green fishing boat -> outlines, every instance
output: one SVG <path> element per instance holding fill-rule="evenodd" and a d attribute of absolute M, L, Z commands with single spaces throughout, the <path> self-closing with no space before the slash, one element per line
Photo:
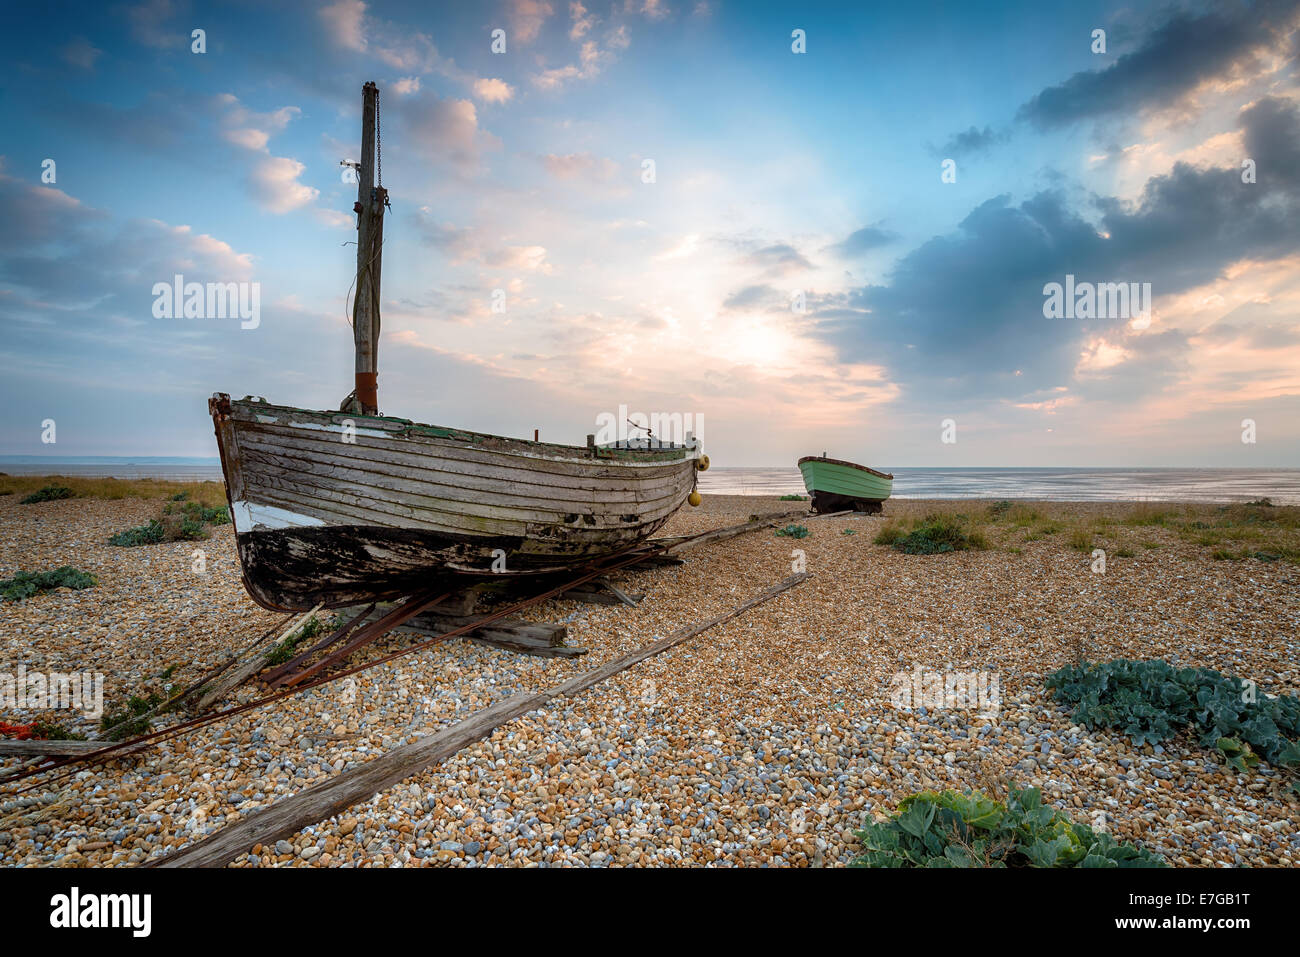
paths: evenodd
<path fill-rule="evenodd" d="M 850 462 L 828 458 L 824 455 L 802 457 L 798 462 L 806 488 L 811 497 L 813 510 L 821 514 L 849 509 L 869 513 L 880 513 L 883 501 L 891 495 L 893 475 Z"/>

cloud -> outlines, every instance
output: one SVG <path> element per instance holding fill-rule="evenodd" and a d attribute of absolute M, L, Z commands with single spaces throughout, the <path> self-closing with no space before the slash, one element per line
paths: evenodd
<path fill-rule="evenodd" d="M 482 255 L 475 230 L 471 227 L 458 227 L 450 223 L 440 223 L 434 219 L 432 211 L 429 207 L 421 207 L 413 216 L 415 226 L 423 243 L 447 253 L 454 263 L 480 259 Z"/>
<path fill-rule="evenodd" d="M 931 149 L 932 154 L 946 158 L 959 158 L 972 156 L 986 151 L 1008 140 L 1010 135 L 1007 130 L 995 131 L 987 125 L 981 130 L 972 125 L 968 130 L 953 135 L 943 146 L 936 150 Z"/>
<path fill-rule="evenodd" d="M 479 78 L 473 82 L 473 93 L 478 99 L 491 103 L 504 103 L 512 98 L 514 91 L 510 85 L 501 79 L 493 78 Z"/>
<path fill-rule="evenodd" d="M 416 151 L 429 158 L 447 161 L 467 172 L 478 168 L 482 151 L 500 145 L 496 138 L 479 129 L 476 106 L 468 99 L 440 98 L 432 91 L 426 89 L 400 100 L 392 107 L 408 130 L 409 138 Z"/>
<path fill-rule="evenodd" d="M 268 156 L 254 167 L 250 177 L 255 196 L 266 210 L 280 214 L 311 204 L 319 196 L 319 190 L 298 182 L 297 178 L 306 169 L 302 163 L 290 158 Z"/>
<path fill-rule="evenodd" d="M 261 113 L 248 109 L 233 94 L 220 94 L 215 99 L 222 136 L 226 141 L 247 151 L 262 154 L 255 162 L 249 174 L 249 182 L 253 196 L 263 209 L 279 215 L 311 204 L 319 195 L 319 190 L 296 181 L 305 169 L 304 164 L 292 158 L 271 156 L 268 146 L 271 136 L 284 130 L 292 119 L 302 112 L 296 107 L 282 107 L 271 112 Z"/>
<path fill-rule="evenodd" d="M 577 63 L 555 68 L 546 69 L 532 77 L 532 82 L 540 89 L 555 90 L 572 80 L 585 80 L 594 78 L 615 60 L 614 50 L 626 49 L 630 42 L 626 28 L 621 25 L 605 34 L 603 48 L 596 40 L 590 39 L 581 43 Z"/>
<path fill-rule="evenodd" d="M 1261 54 L 1271 50 L 1287 50 L 1288 36 L 1294 30 L 1300 11 L 1294 3 L 1283 0 L 1260 0 L 1254 4 L 1196 14 L 1179 11 L 1152 31 L 1135 51 L 1121 56 L 1103 70 L 1078 72 L 1064 82 L 1042 91 L 1022 106 L 1018 115 L 1041 128 L 1049 128 L 1115 113 L 1171 107 L 1206 81 L 1260 69 Z"/>
<path fill-rule="evenodd" d="M 151 91 L 132 106 L 120 107 L 109 103 L 65 98 L 55 91 L 51 93 L 51 103 L 48 113 L 53 120 L 75 131 L 78 137 L 107 142 L 127 149 L 145 149 L 155 156 L 165 154 L 192 159 L 193 150 L 201 148 L 193 142 L 199 119 L 212 114 L 212 100 L 169 89 L 165 92 Z"/>
<path fill-rule="evenodd" d="M 189 38 L 188 32 L 166 26 L 166 22 L 176 14 L 176 6 L 169 0 L 148 0 L 126 10 L 126 16 L 130 26 L 132 37 L 141 44 L 161 49 L 170 48 L 178 48 L 187 42 Z"/>
<path fill-rule="evenodd" d="M 608 182 L 617 176 L 620 167 L 616 162 L 608 158 L 598 157 L 589 152 L 562 155 L 550 154 L 542 157 L 543 165 L 549 174 L 558 179 L 581 179 Z"/>
<path fill-rule="evenodd" d="M 545 21 L 554 11 L 552 5 L 544 0 L 509 0 L 507 14 L 511 28 L 511 40 L 520 45 L 527 45 L 536 40 Z"/>
<path fill-rule="evenodd" d="M 358 52 L 364 52 L 367 46 L 364 28 L 364 21 L 367 4 L 361 0 L 337 0 L 339 1 L 320 9 L 319 14 L 326 26 L 331 39 L 340 47 Z"/>
<path fill-rule="evenodd" d="M 422 73 L 431 70 L 439 61 L 438 53 L 428 35 L 385 21 L 381 21 L 367 15 L 368 5 L 362 0 L 339 0 L 319 10 L 319 15 L 332 42 L 338 47 L 355 52 L 369 52 L 389 67 L 400 71 Z"/>
<path fill-rule="evenodd" d="M 271 136 L 284 130 L 292 119 L 302 112 L 296 107 L 283 107 L 268 113 L 257 113 L 246 108 L 232 94 L 221 94 L 216 99 L 220 112 L 220 122 L 223 138 L 242 148 L 255 151 L 265 151 Z"/>
<path fill-rule="evenodd" d="M 483 260 L 486 264 L 493 267 L 550 273 L 553 268 L 546 261 L 547 251 L 545 247 L 538 245 L 528 246 L 505 246 L 491 250 L 484 255 Z"/>
<path fill-rule="evenodd" d="M 414 215 L 414 224 L 422 242 L 443 252 L 455 263 L 475 261 L 494 268 L 514 269 L 549 274 L 553 267 L 546 261 L 547 249 L 540 245 L 519 245 L 505 244 L 488 239 L 481 229 L 473 227 L 458 227 L 454 224 L 436 221 L 430 207 L 421 207 Z"/>
<path fill-rule="evenodd" d="M 421 82 L 420 77 L 412 76 L 399 79 L 390 85 L 391 91 L 398 96 L 406 96 L 420 91 Z"/>
<path fill-rule="evenodd" d="M 1132 356 L 1106 373 L 1111 396 L 1158 390 L 1179 374 L 1188 340 L 1165 319 L 1155 322 L 1147 335 L 1133 334 L 1115 320 L 1048 320 L 1042 314 L 1044 283 L 1061 282 L 1067 273 L 1089 282 L 1150 282 L 1157 301 L 1201 286 L 1245 260 L 1271 261 L 1300 253 L 1300 186 L 1293 172 L 1300 158 L 1300 112 L 1291 101 L 1269 97 L 1240 112 L 1245 142 L 1255 144 L 1277 176 L 1244 185 L 1237 167 L 1202 167 L 1181 163 L 1147 181 L 1136 203 L 1099 196 L 1087 216 L 1069 206 L 1064 191 L 1043 191 L 1016 206 L 1004 195 L 979 204 L 951 234 L 933 238 L 902 257 L 884 285 L 867 285 L 827 302 L 813 313 L 814 334 L 834 345 L 841 360 L 874 359 L 884 362 L 897 379 L 932 396 L 971 399 L 995 396 L 1020 396 L 1070 383 L 1086 343 L 1102 333 Z"/>
<path fill-rule="evenodd" d="M 0 247 L 7 253 L 0 261 L 0 281 L 13 285 L 23 295 L 6 299 L 13 319 L 21 313 L 27 320 L 47 325 L 51 311 L 88 325 L 117 317 L 149 319 L 152 283 L 170 280 L 177 271 L 208 281 L 236 281 L 250 278 L 253 266 L 251 255 L 236 252 L 228 243 L 184 225 L 171 225 L 151 218 L 116 222 L 107 212 L 90 207 L 60 190 L 23 183 L 0 171 L 0 217 L 15 230 L 15 242 L 9 243 L 10 229 L 0 235 Z"/>
<path fill-rule="evenodd" d="M 657 261 L 666 261 L 694 256 L 699 246 L 700 238 L 698 234 L 688 234 L 671 247 L 653 258 Z"/>
<path fill-rule="evenodd" d="M 1293 188 L 1300 184 L 1300 113 L 1294 100 L 1272 96 L 1262 98 L 1245 108 L 1241 115 L 1241 125 L 1245 131 L 1244 141 L 1247 157 L 1256 161 L 1256 178 L 1265 177 L 1269 183 L 1281 183 Z"/>
<path fill-rule="evenodd" d="M 79 200 L 57 188 L 28 184 L 5 173 L 5 158 L 0 155 L 0 203 L 6 228 L 0 232 L 0 250 L 8 252 L 36 247 L 60 237 L 68 238 L 73 236 L 105 214 L 86 206 Z"/>
<path fill-rule="evenodd" d="M 772 275 L 781 275 L 813 268 L 812 263 L 790 244 L 776 243 L 755 249 L 743 258 L 746 264 L 759 267 Z"/>
<path fill-rule="evenodd" d="M 1278 350 L 1300 345 L 1300 324 L 1257 320 L 1246 323 L 1233 323 L 1224 318 L 1197 334 L 1198 339 L 1220 346 L 1238 344 L 1254 350 Z"/>
<path fill-rule="evenodd" d="M 744 287 L 731 294 L 724 300 L 722 307 L 725 311 L 742 310 L 750 310 L 758 308 L 769 309 L 779 305 L 783 307 L 789 306 L 785 296 L 777 290 L 769 285 L 759 284 Z"/>
<path fill-rule="evenodd" d="M 638 13 L 652 20 L 664 19 L 669 16 L 671 10 L 660 0 L 625 0 L 625 10 L 630 13 Z"/>
<path fill-rule="evenodd" d="M 855 231 L 843 240 L 828 247 L 829 250 L 844 258 L 852 258 L 871 250 L 892 243 L 898 236 L 876 226 L 867 226 Z"/>
<path fill-rule="evenodd" d="M 340 212 L 336 210 L 325 208 L 317 208 L 312 210 L 312 214 L 320 223 L 328 228 L 340 228 L 355 229 L 356 225 L 355 216 Z"/>
<path fill-rule="evenodd" d="M 86 38 L 80 36 L 75 38 L 61 50 L 61 55 L 64 61 L 83 70 L 92 70 L 97 60 L 101 56 L 103 51 L 93 46 Z"/>
<path fill-rule="evenodd" d="M 582 3 L 574 0 L 569 5 L 571 24 L 569 35 L 571 40 L 578 41 L 589 32 L 596 22 Z"/>

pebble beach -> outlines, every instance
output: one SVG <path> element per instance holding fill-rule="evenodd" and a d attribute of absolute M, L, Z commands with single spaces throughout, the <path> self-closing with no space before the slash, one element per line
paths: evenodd
<path fill-rule="evenodd" d="M 985 549 L 912 556 L 872 542 L 883 523 L 937 509 L 978 510 L 988 503 L 890 500 L 883 515 L 806 520 L 807 538 L 779 537 L 771 528 L 699 547 L 684 565 L 619 573 L 620 587 L 646 596 L 636 608 L 551 601 L 520 614 L 530 620 L 568 623 L 568 644 L 589 650 L 576 658 L 535 658 L 459 639 L 217 723 L 160 745 L 16 794 L 0 782 L 0 866 L 132 866 L 166 855 L 251 813 L 520 691 L 544 689 L 737 605 L 804 568 L 811 577 L 778 597 L 574 697 L 560 698 L 348 811 L 237 858 L 231 866 L 844 866 L 861 851 L 853 832 L 920 789 L 1038 787 L 1047 802 L 1120 839 L 1140 843 L 1176 866 L 1293 866 L 1300 858 L 1300 807 L 1267 766 L 1240 775 L 1189 737 L 1138 747 L 1118 732 L 1080 727 L 1042 684 L 1046 674 L 1080 659 L 1158 658 L 1250 678 L 1266 693 L 1300 693 L 1300 566 L 1291 561 L 1213 560 L 1205 546 L 1160 525 L 1122 524 L 1134 503 L 1034 503 L 1041 511 L 1094 521 L 1109 556 L 1102 574 L 1091 555 L 1054 534 L 1005 533 Z M 158 501 L 77 499 L 21 505 L 0 497 L 0 576 L 70 564 L 97 577 L 98 587 L 0 603 L 0 670 L 102 671 L 110 703 L 164 682 L 185 685 L 284 620 L 254 605 L 242 588 L 231 526 L 214 527 L 210 540 L 121 548 L 106 544 L 109 535 L 156 516 Z M 896 706 L 897 676 L 918 671 L 976 673 L 996 682 L 1000 697 L 994 709 Z M 660 535 L 684 535 L 806 505 L 769 497 L 716 495 L 676 514 Z M 402 648 L 414 639 L 399 631 L 365 649 L 354 663 Z M 225 703 L 252 700 L 265 690 L 246 685 Z M 96 722 L 62 715 L 64 723 L 90 734 Z"/>

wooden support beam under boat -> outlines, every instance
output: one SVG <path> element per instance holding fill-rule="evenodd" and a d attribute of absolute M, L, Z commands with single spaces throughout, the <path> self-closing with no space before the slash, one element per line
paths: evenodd
<path fill-rule="evenodd" d="M 631 596 L 624 592 L 604 575 L 599 578 L 595 579 L 595 583 L 601 585 L 614 595 L 622 603 L 631 607 L 635 607 L 645 596 L 641 594 L 635 596 Z"/>
<path fill-rule="evenodd" d="M 501 618 L 490 621 L 481 627 L 462 636 L 466 640 L 521 653 L 544 657 L 576 657 L 587 653 L 587 649 L 566 647 L 567 627 L 563 624 L 547 622 L 532 622 L 511 618 Z M 485 615 L 464 615 L 439 608 L 421 613 L 396 629 L 428 637 L 437 637 L 450 631 L 472 625 L 479 620 L 487 620 Z M 372 613 L 372 618 L 382 613 L 381 609 Z"/>
<path fill-rule="evenodd" d="M 586 588 L 568 590 L 559 596 L 562 600 L 573 600 L 589 604 L 612 605 L 628 604 L 634 606 L 645 597 L 644 594 L 636 594 L 628 596 L 626 600 L 615 594 L 596 589 Z"/>
<path fill-rule="evenodd" d="M 323 670 L 346 660 L 351 654 L 413 618 L 422 611 L 447 599 L 450 595 L 438 586 L 423 593 L 410 596 L 403 602 L 394 606 L 372 622 L 362 624 L 358 619 L 355 631 L 350 625 L 346 633 L 349 639 L 341 647 L 310 663 L 306 660 L 310 653 L 293 658 L 293 669 L 279 675 L 273 684 L 277 687 L 296 687 Z"/>
<path fill-rule="evenodd" d="M 198 699 L 191 709 L 194 713 L 200 713 L 208 709 L 226 694 L 267 667 L 279 644 L 300 628 L 322 608 L 319 604 L 309 611 L 293 619 L 272 643 L 255 652 L 242 663 L 226 670 Z"/>
<path fill-rule="evenodd" d="M 169 856 L 147 862 L 147 868 L 214 867 L 226 864 L 259 843 L 268 845 L 326 819 L 397 784 L 425 768 L 449 758 L 463 748 L 488 736 L 494 729 L 560 697 L 574 696 L 646 659 L 659 654 L 776 597 L 807 579 L 805 572 L 786 579 L 720 616 L 684 628 L 590 671 L 538 692 L 521 692 L 501 700 L 463 720 L 344 771 L 333 778 L 243 816 L 240 820 Z"/>

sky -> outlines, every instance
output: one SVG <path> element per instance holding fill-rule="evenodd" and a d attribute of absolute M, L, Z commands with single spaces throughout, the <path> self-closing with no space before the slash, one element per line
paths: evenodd
<path fill-rule="evenodd" d="M 715 466 L 776 466 L 819 452 L 876 466 L 1300 466 L 1300 3 L 775 3 L 704 0 L 203 3 L 198 0 L 31 4 L 6 2 L 0 82 L 0 454 L 215 456 L 207 399 L 215 391 L 307 408 L 336 408 L 353 385 L 349 288 L 356 269 L 355 188 L 339 161 L 358 159 L 363 82 L 379 84 L 386 215 L 379 356 L 380 410 L 415 421 L 578 444 L 611 412 L 690 415 Z M 158 318 L 156 283 L 256 283 L 258 323 L 218 316 Z M 1046 288 L 1076 282 L 1150 284 L 1149 314 L 1048 317 Z"/>

